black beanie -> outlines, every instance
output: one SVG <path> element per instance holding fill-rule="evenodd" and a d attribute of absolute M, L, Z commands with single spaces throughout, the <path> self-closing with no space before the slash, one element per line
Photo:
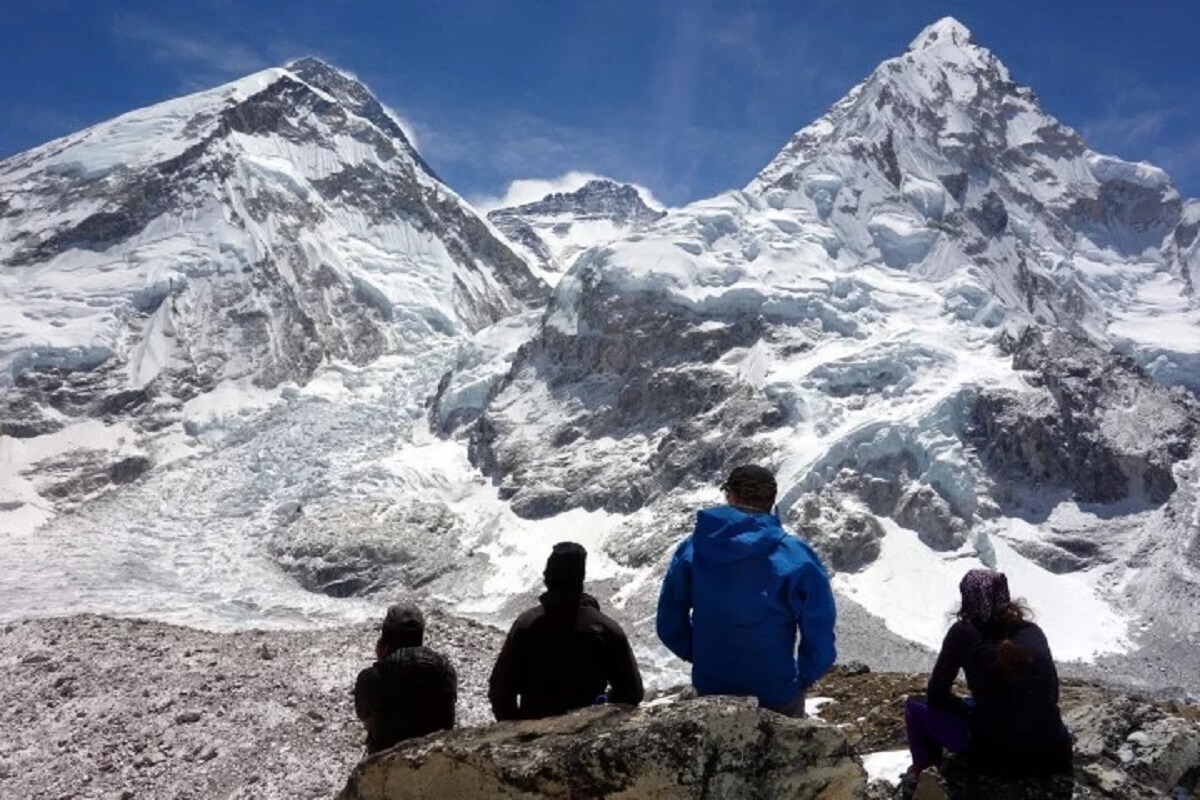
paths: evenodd
<path fill-rule="evenodd" d="M 583 546 L 574 542 L 564 542 L 555 544 L 547 561 L 543 575 L 546 588 L 569 591 L 582 591 L 585 577 L 587 552 Z"/>

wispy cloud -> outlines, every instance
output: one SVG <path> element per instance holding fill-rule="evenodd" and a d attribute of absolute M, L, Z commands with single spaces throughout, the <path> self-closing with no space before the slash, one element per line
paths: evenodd
<path fill-rule="evenodd" d="M 1099 87 L 1106 98 L 1103 112 L 1081 126 L 1081 134 L 1091 147 L 1099 151 L 1114 153 L 1126 159 L 1147 161 L 1165 169 L 1177 185 L 1187 194 L 1196 194 L 1200 184 L 1200 143 L 1195 134 L 1200 123 L 1200 104 L 1186 87 L 1166 84 L 1149 84 L 1132 74 L 1111 73 L 1104 76 Z"/>
<path fill-rule="evenodd" d="M 52 140 L 78 130 L 93 121 L 61 109 L 40 104 L 16 103 L 9 106 L 0 116 L 0 160 L 16 152 Z"/>
<path fill-rule="evenodd" d="M 119 42 L 144 51 L 151 60 L 185 70 L 189 81 L 202 80 L 215 76 L 219 81 L 251 73 L 269 66 L 271 62 L 265 53 L 255 47 L 217 35 L 182 30 L 143 16 L 119 13 L 113 19 L 113 34 Z"/>
<path fill-rule="evenodd" d="M 1168 124 L 1171 112 L 1167 109 L 1154 109 L 1126 112 L 1111 108 L 1105 116 L 1089 121 L 1084 125 L 1081 133 L 1085 140 L 1097 147 L 1124 150 L 1134 147 L 1139 147 L 1161 135 Z"/>
<path fill-rule="evenodd" d="M 618 180 L 647 183 L 639 174 L 638 165 L 630 157 L 634 132 L 598 121 L 594 126 L 578 126 L 560 123 L 524 112 L 507 109 L 480 109 L 469 111 L 432 108 L 409 111 L 408 119 L 421 143 L 421 152 L 440 172 L 470 176 L 462 185 L 469 194 L 473 190 L 477 196 L 503 197 L 514 177 L 560 176 L 570 172 L 606 175 Z"/>

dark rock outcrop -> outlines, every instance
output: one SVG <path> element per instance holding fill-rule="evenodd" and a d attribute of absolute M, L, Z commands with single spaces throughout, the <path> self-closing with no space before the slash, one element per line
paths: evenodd
<path fill-rule="evenodd" d="M 1177 489 L 1171 467 L 1190 456 L 1200 425 L 1200 402 L 1183 391 L 1157 385 L 1134 361 L 1067 334 L 1031 328 L 1011 344 L 1014 367 L 1027 373 L 1032 392 L 988 391 L 980 393 L 973 409 L 973 427 L 984 462 L 1005 477 L 1018 477 L 1039 486 L 1068 486 L 1079 502 L 1112 503 L 1132 497 L 1160 505 Z"/>

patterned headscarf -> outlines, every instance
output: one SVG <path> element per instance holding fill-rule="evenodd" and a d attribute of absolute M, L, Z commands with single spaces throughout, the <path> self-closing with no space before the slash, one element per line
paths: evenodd
<path fill-rule="evenodd" d="M 962 601 L 961 616 L 979 623 L 988 623 L 996 611 L 1010 604 L 1011 600 L 1006 576 L 1000 572 L 983 569 L 974 569 L 967 572 L 959 584 Z"/>

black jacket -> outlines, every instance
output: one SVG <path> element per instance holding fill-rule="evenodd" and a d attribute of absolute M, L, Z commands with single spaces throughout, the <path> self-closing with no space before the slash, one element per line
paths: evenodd
<path fill-rule="evenodd" d="M 1058 708 L 1059 690 L 1057 671 L 1045 636 L 1038 626 L 1029 622 L 1022 623 L 1007 639 L 1021 650 L 1022 661 L 1014 666 L 1005 666 L 1000 658 L 1001 639 L 982 632 L 971 622 L 959 620 L 948 631 L 928 684 L 928 699 L 932 707 L 968 714 L 970 719 L 969 759 L 980 772 L 1015 776 L 1057 773 L 1071 770 L 1071 740 Z M 951 693 L 951 688 L 960 668 L 964 673 L 975 705 L 973 709 Z"/>
<path fill-rule="evenodd" d="M 607 702 L 635 705 L 641 702 L 644 692 L 640 673 L 627 638 L 620 626 L 600 611 L 597 601 L 589 595 L 548 592 L 541 596 L 540 605 L 520 615 L 511 628 L 490 677 L 489 698 L 497 720 L 530 719 L 557 715 L 594 704 L 607 691 Z"/>
<path fill-rule="evenodd" d="M 367 751 L 373 753 L 390 747 L 401 741 L 454 727 L 457 695 L 457 676 L 453 667 L 444 656 L 424 646 L 398 648 L 372 666 L 362 670 L 358 676 L 354 689 L 356 715 L 364 722 L 368 730 Z"/>

